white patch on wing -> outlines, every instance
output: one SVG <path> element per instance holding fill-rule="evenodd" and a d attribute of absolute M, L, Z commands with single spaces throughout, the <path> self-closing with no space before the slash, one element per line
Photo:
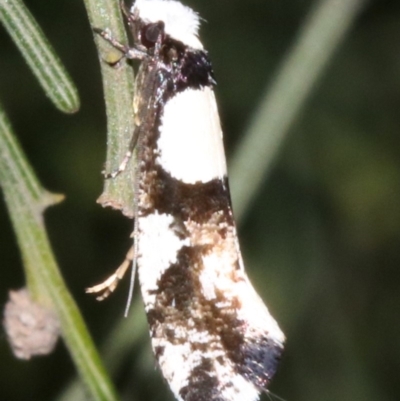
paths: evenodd
<path fill-rule="evenodd" d="M 154 341 L 154 347 L 161 346 L 165 348 L 159 359 L 159 363 L 162 369 L 164 376 L 168 382 L 172 391 L 177 399 L 181 401 L 180 391 L 189 384 L 190 377 L 195 368 L 201 364 L 204 359 L 210 359 L 214 367 L 207 373 L 212 377 L 217 377 L 217 382 L 215 391 L 220 394 L 220 399 L 232 401 L 253 401 L 258 400 L 259 391 L 252 383 L 236 372 L 236 368 L 231 360 L 226 357 L 226 352 L 220 344 L 220 339 L 206 331 L 201 331 L 185 328 L 183 337 L 176 335 L 175 340 L 183 338 L 187 340 L 180 344 L 174 344 L 165 340 L 164 338 L 159 338 Z M 207 344 L 208 350 L 199 351 L 191 348 L 191 344 L 198 343 Z M 181 331 L 174 327 L 170 327 L 171 330 L 176 330 L 175 335 Z M 223 363 L 220 363 L 222 357 Z"/>
<path fill-rule="evenodd" d="M 175 178 L 192 185 L 197 182 L 207 182 L 216 178 L 223 178 L 227 173 L 225 156 L 222 138 L 222 132 L 213 89 L 207 87 L 200 89 L 194 89 L 190 88 L 177 94 L 165 104 L 160 129 L 160 136 L 157 143 L 160 154 L 156 161 Z"/>
<path fill-rule="evenodd" d="M 228 249 L 224 250 L 218 254 L 213 253 L 203 256 L 203 261 L 204 267 L 200 274 L 199 279 L 202 286 L 203 295 L 209 300 L 217 299 L 217 292 L 226 294 L 228 299 L 232 298 L 231 293 L 234 293 L 234 288 L 236 284 L 236 279 L 240 278 L 238 272 L 235 272 L 235 263 L 237 259 L 237 255 L 229 252 L 229 246 Z"/>
<path fill-rule="evenodd" d="M 182 240 L 176 235 L 171 227 L 174 220 L 173 216 L 166 214 L 158 214 L 157 212 L 144 217 L 139 217 L 139 223 L 138 264 L 139 268 L 138 271 L 142 293 L 146 307 L 146 309 L 151 308 L 154 304 L 155 295 L 148 294 L 150 291 L 158 289 L 157 282 L 166 269 L 172 264 L 176 262 L 178 253 L 183 246 L 188 244 L 188 240 Z"/>
<path fill-rule="evenodd" d="M 137 0 L 131 8 L 132 15 L 137 11 L 140 19 L 146 23 L 155 23 L 153 22 L 163 21 L 165 25 L 165 32 L 173 38 L 180 41 L 186 45 L 195 49 L 203 49 L 203 46 L 197 36 L 200 23 L 198 14 L 188 7 L 185 6 L 179 2 L 171 0 Z"/>
<path fill-rule="evenodd" d="M 158 361 L 162 369 L 164 376 L 168 382 L 176 398 L 180 400 L 179 391 L 188 384 L 188 375 L 190 374 L 190 370 L 195 366 L 188 365 L 188 359 L 191 352 L 189 342 L 174 345 L 168 342 L 160 340 L 162 341 L 155 341 L 154 347 L 159 344 L 165 347 L 163 354 Z"/>
<path fill-rule="evenodd" d="M 281 345 L 282 347 L 285 340 L 285 336 L 279 327 L 276 321 L 269 312 L 268 309 L 259 296 L 250 282 L 246 274 L 243 273 L 244 280 L 238 283 L 236 288 L 238 292 L 238 296 L 241 301 L 241 308 L 238 309 L 238 318 L 247 321 L 245 336 L 249 338 L 267 334 L 267 337 L 275 343 Z"/>
<path fill-rule="evenodd" d="M 224 379 L 224 384 L 227 384 L 221 391 L 222 399 L 233 401 L 255 401 L 259 399 L 259 391 L 252 383 L 236 372 L 236 366 L 230 366 L 222 365 L 217 362 L 215 364 L 216 366 L 217 376 Z"/>

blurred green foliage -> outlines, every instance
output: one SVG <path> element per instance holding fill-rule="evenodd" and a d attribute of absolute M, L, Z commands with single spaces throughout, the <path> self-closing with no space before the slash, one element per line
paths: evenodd
<path fill-rule="evenodd" d="M 400 369 L 399 322 L 400 296 L 400 135 L 400 4 L 397 0 L 374 0 L 367 5 L 334 57 L 289 133 L 274 166 L 241 226 L 240 238 L 248 273 L 287 335 L 287 350 L 271 391 L 288 400 L 395 400 L 400 392 L 398 373 Z M 46 221 L 51 241 L 64 277 L 84 316 L 98 345 L 122 319 L 128 283 L 123 283 L 111 299 L 99 304 L 83 293 L 84 288 L 101 280 L 120 262 L 129 246 L 132 223 L 117 212 L 101 209 L 95 202 L 102 189 L 101 169 L 105 158 L 106 125 L 98 60 L 83 3 L 60 0 L 56 2 L 31 0 L 26 2 L 76 83 L 81 97 L 81 111 L 72 117 L 59 113 L 46 98 L 5 31 L 0 29 L 0 97 L 28 157 L 42 182 L 49 190 L 66 194 L 66 202 L 46 211 Z M 200 33 L 212 59 L 218 82 L 217 95 L 224 128 L 228 157 L 239 142 L 252 114 L 313 3 L 309 0 L 263 0 L 202 2 L 193 0 L 189 2 L 206 20 Z M 62 342 L 53 355 L 26 362 L 14 359 L 2 333 L 0 344 L 0 399 L 15 401 L 31 399 L 56 400 L 61 391 L 75 376 L 73 366 Z M 135 308 L 135 316 L 130 316 L 135 346 L 120 359 L 114 378 L 124 400 L 173 400 L 154 366 L 141 308 Z M 8 290 L 21 287 L 24 283 L 19 252 L 3 204 L 0 210 L 0 303 L 5 304 Z"/>

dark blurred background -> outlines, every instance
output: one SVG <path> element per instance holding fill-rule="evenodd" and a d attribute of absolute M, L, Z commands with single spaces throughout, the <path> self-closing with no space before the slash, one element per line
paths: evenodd
<path fill-rule="evenodd" d="M 274 165 L 240 227 L 240 238 L 248 274 L 288 337 L 285 356 L 270 391 L 289 401 L 338 400 L 399 400 L 400 385 L 400 2 L 396 0 L 375 0 L 368 3 L 334 56 L 287 136 Z M 0 98 L 28 158 L 44 186 L 51 191 L 64 193 L 67 200 L 45 212 L 48 232 L 63 275 L 85 318 L 96 343 L 100 345 L 122 317 L 127 293 L 126 281 L 108 301 L 97 303 L 83 289 L 104 279 L 120 262 L 129 246 L 132 223 L 115 211 L 103 209 L 94 202 L 102 190 L 101 170 L 105 159 L 106 123 L 98 58 L 82 2 L 28 0 L 28 5 L 76 83 L 81 97 L 81 109 L 76 115 L 64 115 L 57 111 L 45 96 L 4 29 L 0 29 Z M 255 109 L 314 2 L 310 0 L 223 0 L 204 2 L 192 0 L 188 3 L 205 19 L 200 34 L 212 58 L 218 83 L 217 94 L 225 135 L 228 159 L 238 144 Z M 57 400 L 61 391 L 75 376 L 75 369 L 61 341 L 53 354 L 26 362 L 13 358 L 2 329 L 0 335 L 0 400 Z M 154 365 L 147 332 L 138 324 L 141 334 L 118 368 L 114 380 L 125 400 L 173 400 Z M 24 281 L 19 252 L 3 201 L 0 205 L 0 304 L 6 303 L 8 290 L 23 287 Z M 131 317 L 143 322 L 143 315 Z"/>

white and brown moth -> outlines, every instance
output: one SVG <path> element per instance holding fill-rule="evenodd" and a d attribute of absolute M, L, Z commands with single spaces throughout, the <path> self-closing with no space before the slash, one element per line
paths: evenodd
<path fill-rule="evenodd" d="M 260 392 L 265 391 L 277 368 L 285 338 L 277 323 L 253 288 L 244 270 L 231 205 L 221 128 L 213 89 L 215 84 L 209 57 L 198 38 L 199 16 L 194 11 L 178 2 L 170 0 L 137 0 L 130 10 L 125 11 L 134 39 L 134 47 L 129 48 L 116 41 L 108 30 L 99 32 L 105 39 L 124 53 L 127 58 L 140 59 L 141 63 L 136 82 L 136 96 L 134 100 L 135 129 L 132 147 L 136 145 L 138 159 L 135 228 L 136 253 L 133 258 L 138 267 L 139 280 L 148 320 L 153 350 L 163 375 L 177 399 L 185 401 L 250 401 L 258 399 Z M 122 275 L 120 271 L 103 284 L 91 288 L 88 292 L 111 292 Z M 133 149 L 131 149 L 117 173 L 122 171 Z"/>

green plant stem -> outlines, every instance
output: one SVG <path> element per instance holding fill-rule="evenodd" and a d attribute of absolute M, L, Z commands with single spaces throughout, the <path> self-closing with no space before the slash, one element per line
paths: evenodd
<path fill-rule="evenodd" d="M 230 163 L 230 179 L 235 216 L 239 220 L 243 220 L 262 183 L 265 179 L 290 127 L 302 108 L 335 51 L 343 39 L 366 2 L 366 0 L 319 0 L 303 25 L 292 48 L 289 52 L 272 84 L 258 108 Z"/>
<path fill-rule="evenodd" d="M 99 52 L 107 119 L 107 158 L 105 172 L 116 171 L 129 147 L 134 125 L 133 120 L 133 70 L 123 57 L 117 64 L 111 65 L 105 61 L 115 59 L 116 50 L 106 43 L 99 35 L 94 34 L 96 44 Z M 114 179 L 105 181 L 104 191 L 97 202 L 104 206 L 109 206 L 115 209 L 121 210 L 123 214 L 133 218 L 134 192 L 133 182 L 134 178 L 134 158 L 132 158 L 125 171 Z M 92 28 L 109 29 L 115 37 L 123 43 L 128 43 L 118 1 L 102 0 L 84 0 Z M 118 52 L 117 56 L 122 57 Z"/>
<path fill-rule="evenodd" d="M 73 113 L 79 109 L 79 99 L 76 87 L 75 87 L 56 54 L 37 23 L 22 1 L 18 0 L 0 0 L 0 19 L 15 43 L 47 95 L 50 98 L 57 108 L 66 113 Z"/>
<path fill-rule="evenodd" d="M 148 333 L 148 329 L 146 317 L 143 308 L 143 304 L 141 298 L 136 298 L 132 304 L 128 318 L 119 319 L 117 323 L 102 346 L 101 351 L 108 369 L 113 376 L 119 369 L 122 361 L 129 350 L 138 342 L 142 339 L 143 335 Z M 78 381 L 74 379 L 57 398 L 57 401 L 85 401 L 85 396 L 84 390 Z"/>
<path fill-rule="evenodd" d="M 95 400 L 113 401 L 117 399 L 111 382 L 107 375 L 78 309 L 64 283 L 52 252 L 43 222 L 43 212 L 46 207 L 59 201 L 62 197 L 58 195 L 53 195 L 44 190 L 40 185 L 15 139 L 4 112 L 0 108 L 0 184 L 2 188 L 6 203 L 22 254 L 28 289 L 34 301 L 55 310 L 60 321 L 62 335 L 76 365 L 81 377 Z"/>

